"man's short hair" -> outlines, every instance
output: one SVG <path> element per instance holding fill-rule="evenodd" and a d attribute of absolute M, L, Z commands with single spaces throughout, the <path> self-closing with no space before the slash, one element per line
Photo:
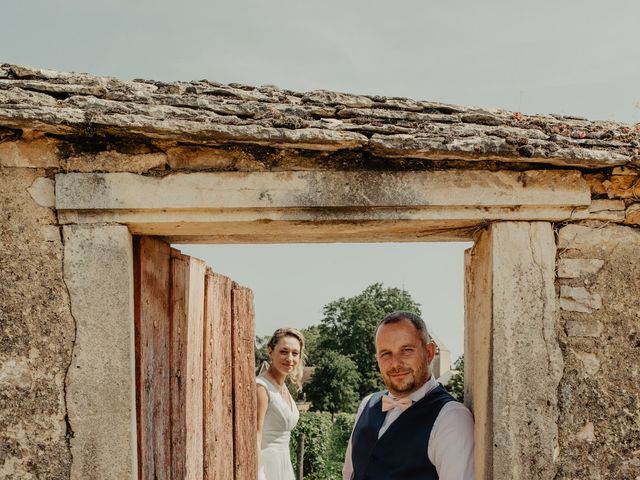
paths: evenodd
<path fill-rule="evenodd" d="M 383 325 L 396 323 L 405 320 L 411 322 L 418 332 L 423 341 L 425 346 L 432 341 L 425 323 L 423 319 L 414 313 L 406 311 L 394 311 L 383 318 L 378 324 L 375 331 L 374 339 L 378 331 Z"/>

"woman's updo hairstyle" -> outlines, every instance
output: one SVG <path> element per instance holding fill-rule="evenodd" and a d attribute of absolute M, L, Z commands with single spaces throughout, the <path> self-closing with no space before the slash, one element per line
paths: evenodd
<path fill-rule="evenodd" d="M 290 380 L 295 384 L 298 390 L 302 390 L 302 383 L 304 368 L 304 335 L 298 330 L 294 328 L 279 328 L 274 333 L 267 344 L 268 351 L 273 351 L 281 338 L 289 336 L 298 340 L 300 344 L 299 360 L 296 366 L 289 376 Z"/>

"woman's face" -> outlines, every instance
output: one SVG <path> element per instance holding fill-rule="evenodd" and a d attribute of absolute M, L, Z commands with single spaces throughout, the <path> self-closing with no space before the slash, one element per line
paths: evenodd
<path fill-rule="evenodd" d="M 289 375 L 298 364 L 300 359 L 300 342 L 293 336 L 286 335 L 286 336 L 281 337 L 273 349 L 268 352 L 271 359 L 272 368 L 285 375 Z"/>

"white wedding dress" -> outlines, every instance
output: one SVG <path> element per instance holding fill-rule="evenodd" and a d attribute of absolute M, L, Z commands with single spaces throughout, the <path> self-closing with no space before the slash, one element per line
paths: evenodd
<path fill-rule="evenodd" d="M 263 385 L 267 390 L 269 402 L 264 421 L 261 443 L 260 461 L 258 475 L 258 480 L 295 480 L 289 449 L 290 433 L 297 423 L 299 418 L 299 413 L 295 404 L 288 391 L 290 403 L 285 400 L 279 392 L 277 387 L 263 375 L 256 377 L 257 385 Z"/>

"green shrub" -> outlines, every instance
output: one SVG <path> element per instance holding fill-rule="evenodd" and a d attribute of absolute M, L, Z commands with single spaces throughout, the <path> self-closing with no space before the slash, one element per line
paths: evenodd
<path fill-rule="evenodd" d="M 349 413 L 339 413 L 335 415 L 331 433 L 329 457 L 325 469 L 325 480 L 342 480 L 342 469 L 348 442 L 352 431 L 355 418 L 355 414 Z"/>
<path fill-rule="evenodd" d="M 291 457 L 296 470 L 298 439 L 303 432 L 305 436 L 305 446 L 303 466 L 305 480 L 326 480 L 325 472 L 330 451 L 332 424 L 331 416 L 329 413 L 309 412 L 300 413 L 300 419 L 296 427 L 292 432 L 290 445 Z"/>
<path fill-rule="evenodd" d="M 332 431 L 332 446 L 337 449 L 342 451 L 342 455 L 344 458 L 344 453 L 354 425 L 355 419 L 355 414 L 351 413 L 339 413 L 335 415 L 335 420 Z"/>
<path fill-rule="evenodd" d="M 292 432 L 290 447 L 292 461 L 296 470 L 297 452 L 298 439 L 301 433 L 305 433 L 304 476 L 304 480 L 341 480 L 343 463 L 347 445 L 354 424 L 355 414 L 345 413 L 339 413 L 334 416 L 334 421 L 331 420 L 331 414 L 324 412 L 307 412 L 301 413 L 299 423 Z"/>

